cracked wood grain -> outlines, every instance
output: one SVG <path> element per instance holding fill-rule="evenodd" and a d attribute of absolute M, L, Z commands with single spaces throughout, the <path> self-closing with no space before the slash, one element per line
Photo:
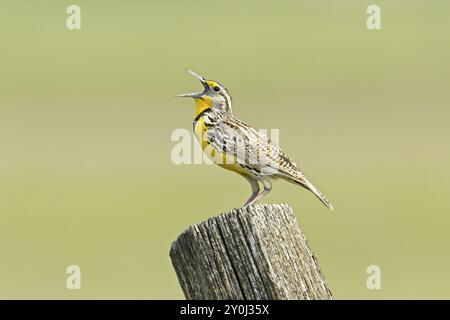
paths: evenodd
<path fill-rule="evenodd" d="M 170 256 L 181 287 L 186 298 L 192 300 L 213 299 L 224 299 L 239 300 L 246 299 L 259 300 L 263 299 L 288 300 L 332 299 L 331 292 L 321 271 L 317 260 L 300 228 L 292 209 L 288 204 L 259 204 L 235 209 L 203 222 L 189 227 L 174 241 L 170 250 Z"/>

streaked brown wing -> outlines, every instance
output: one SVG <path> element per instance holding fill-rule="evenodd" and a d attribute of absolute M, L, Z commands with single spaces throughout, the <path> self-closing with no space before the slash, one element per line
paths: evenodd
<path fill-rule="evenodd" d="M 294 162 L 288 158 L 286 154 L 264 134 L 260 132 L 243 122 L 231 116 L 224 119 L 214 126 L 208 129 L 207 136 L 208 142 L 216 149 L 233 156 L 240 163 L 251 169 L 256 170 L 265 175 L 281 175 L 299 178 L 303 177 L 303 175 Z"/>

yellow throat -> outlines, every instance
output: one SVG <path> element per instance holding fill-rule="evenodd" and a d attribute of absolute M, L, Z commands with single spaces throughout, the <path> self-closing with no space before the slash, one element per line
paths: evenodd
<path fill-rule="evenodd" d="M 211 97 L 207 96 L 203 96 L 202 98 L 196 98 L 194 99 L 196 104 L 196 115 L 197 115 L 204 111 L 204 110 L 212 107 L 213 101 Z"/>

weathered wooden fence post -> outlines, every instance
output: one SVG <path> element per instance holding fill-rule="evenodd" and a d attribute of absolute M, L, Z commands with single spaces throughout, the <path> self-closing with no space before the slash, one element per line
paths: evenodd
<path fill-rule="evenodd" d="M 235 209 L 196 225 L 191 226 L 186 230 L 173 242 L 170 252 L 170 256 L 184 294 L 187 299 L 331 299 L 332 295 L 321 272 L 316 258 L 309 246 L 301 230 L 291 207 L 286 204 L 258 205 Z"/>

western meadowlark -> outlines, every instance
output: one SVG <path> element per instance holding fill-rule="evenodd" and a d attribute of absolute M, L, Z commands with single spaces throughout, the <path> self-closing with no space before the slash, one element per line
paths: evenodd
<path fill-rule="evenodd" d="M 233 116 L 232 111 L 232 99 L 228 90 L 216 81 L 208 80 L 190 70 L 186 70 L 199 80 L 205 89 L 202 93 L 195 93 L 181 94 L 177 97 L 190 97 L 194 99 L 196 104 L 196 112 L 193 124 L 193 130 L 202 148 L 215 163 L 224 168 L 239 173 L 251 184 L 252 193 L 243 206 L 249 205 L 261 199 L 271 191 L 272 185 L 271 181 L 280 178 L 299 185 L 309 190 L 321 200 L 329 209 L 333 209 L 331 202 L 311 183 L 293 161 L 275 144 L 266 136 L 252 127 Z M 263 185 L 262 192 L 259 183 Z"/>

